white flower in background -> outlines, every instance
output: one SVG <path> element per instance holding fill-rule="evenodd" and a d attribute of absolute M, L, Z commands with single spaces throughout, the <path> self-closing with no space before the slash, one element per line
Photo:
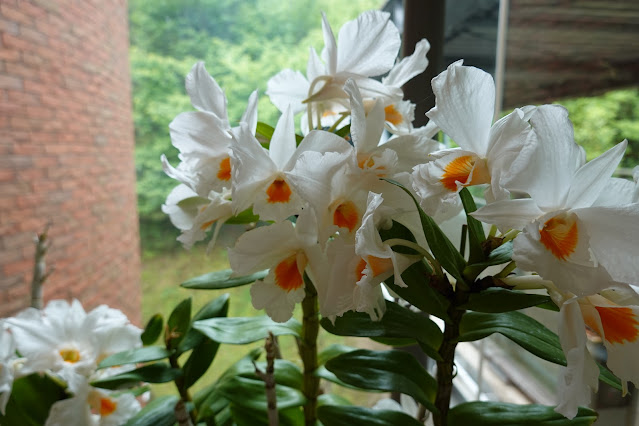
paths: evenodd
<path fill-rule="evenodd" d="M 266 313 L 275 321 L 284 322 L 291 318 L 296 303 L 301 302 L 305 295 L 303 273 L 307 272 L 313 281 L 316 274 L 326 263 L 317 241 L 317 227 L 311 211 L 305 209 L 299 216 L 295 225 L 288 220 L 257 228 L 243 234 L 238 240 L 234 248 L 228 250 L 229 261 L 235 275 L 248 275 L 269 268 L 269 273 L 265 278 L 254 283 L 250 289 L 253 306 L 257 309 L 265 309 Z"/>
<path fill-rule="evenodd" d="M 230 189 L 224 189 L 220 192 L 211 191 L 208 198 L 202 198 L 186 185 L 180 184 L 172 190 L 167 197 L 166 203 L 162 205 L 162 211 L 168 215 L 174 226 L 182 231 L 177 240 L 181 242 L 186 249 L 190 249 L 196 242 L 203 240 L 210 229 L 215 225 L 215 230 L 208 246 L 209 250 L 214 246 L 222 226 L 229 218 L 233 217 Z"/>
<path fill-rule="evenodd" d="M 6 406 L 10 396 L 15 373 L 15 366 L 17 358 L 16 352 L 16 348 L 13 336 L 5 326 L 4 320 L 0 320 L 0 413 L 4 414 Z"/>
<path fill-rule="evenodd" d="M 131 393 L 117 393 L 92 387 L 86 381 L 76 391 L 74 395 L 70 398 L 59 401 L 53 404 L 49 413 L 45 426 L 120 426 L 126 424 L 128 420 L 141 410 L 141 405 Z"/>
<path fill-rule="evenodd" d="M 365 98 L 382 98 L 397 101 L 402 100 L 403 94 L 400 88 L 385 85 L 372 78 L 386 74 L 393 66 L 401 44 L 398 30 L 390 20 L 390 14 L 379 11 L 368 11 L 363 13 L 356 19 L 345 23 L 340 30 L 337 42 L 324 13 L 322 24 L 325 46 L 320 59 L 315 50 L 311 48 L 306 78 L 300 73 L 288 69 L 282 71 L 269 80 L 267 93 L 273 103 L 283 112 L 291 104 L 294 113 L 302 111 L 309 107 L 305 127 L 310 130 L 324 123 L 322 119 L 324 114 L 328 116 L 335 115 L 335 110 L 348 110 L 347 95 L 342 88 L 349 77 L 355 79 L 357 84 Z"/>
<path fill-rule="evenodd" d="M 301 153 L 307 150 L 318 149 L 331 150 L 337 142 L 336 149 L 346 149 L 350 146 L 343 140 L 335 135 L 325 144 L 321 144 L 325 138 L 317 138 L 321 133 L 309 134 L 297 148 L 296 144 L 293 116 L 288 108 L 280 118 L 274 130 L 268 150 L 264 149 L 257 140 L 248 126 L 242 123 L 232 146 L 232 157 L 234 165 L 232 181 L 233 212 L 238 213 L 252 206 L 255 214 L 259 215 L 262 220 L 280 221 L 300 212 L 304 203 L 295 189 L 291 187 L 288 174 L 293 168 Z"/>
<path fill-rule="evenodd" d="M 335 152 L 322 153 L 311 151 L 307 151 L 301 155 L 294 169 L 288 175 L 292 185 L 304 200 L 308 202 L 317 219 L 319 240 L 323 247 L 329 237 L 339 230 L 343 234 L 354 240 L 355 233 L 361 224 L 361 219 L 366 208 L 366 204 L 369 188 L 378 181 L 377 175 L 364 173 L 356 164 L 352 152 L 339 153 Z"/>
<path fill-rule="evenodd" d="M 639 274 L 638 252 L 635 236 L 639 234 L 639 203 L 627 204 L 628 198 L 620 200 L 621 204 L 613 205 L 600 198 L 601 192 L 610 186 L 610 177 L 622 158 L 627 142 L 622 142 L 592 161 L 584 164 L 583 151 L 575 144 L 571 125 L 564 107 L 549 105 L 539 107 L 530 120 L 539 141 L 539 146 L 527 167 L 526 174 L 513 183 L 512 189 L 530 194 L 531 198 L 500 201 L 486 205 L 473 214 L 478 220 L 505 228 L 524 229 L 514 240 L 513 259 L 521 269 L 538 272 L 544 279 L 552 281 L 562 290 L 580 296 L 588 296 L 619 283 L 638 284 Z"/>
<path fill-rule="evenodd" d="M 140 334 L 141 330 L 131 324 L 123 313 L 118 310 L 101 305 L 87 314 L 78 300 L 74 300 L 71 304 L 63 300 L 53 300 L 41 311 L 30 307 L 13 318 L 5 320 L 14 336 L 17 350 L 25 358 L 24 369 L 31 372 L 50 371 L 64 379 L 72 392 L 76 392 L 95 371 L 98 363 L 103 359 L 115 353 L 141 346 Z"/>
<path fill-rule="evenodd" d="M 508 197 L 507 185 L 528 163 L 535 146 L 534 133 L 525 119 L 524 110 L 516 110 L 493 124 L 495 93 L 494 81 L 489 74 L 477 68 L 464 66 L 458 61 L 432 80 L 433 91 L 436 97 L 436 106 L 426 114 L 435 124 L 458 144 L 460 148 L 448 149 L 432 154 L 429 162 L 416 166 L 413 173 L 413 188 L 420 198 L 422 207 L 427 214 L 437 218 L 450 218 L 460 210 L 460 201 L 457 194 L 463 187 L 482 184 L 489 184 L 484 194 L 488 202 Z"/>
<path fill-rule="evenodd" d="M 560 388 L 558 393 L 560 401 L 556 411 L 571 419 L 576 415 L 578 407 L 589 405 L 592 391 L 597 391 L 598 385 L 599 369 L 586 347 L 586 327 L 601 337 L 607 353 L 606 364 L 614 374 L 621 378 L 624 394 L 627 393 L 627 381 L 631 381 L 635 384 L 639 384 L 639 365 L 636 361 L 636 355 L 639 348 L 639 295 L 629 288 L 622 287 L 602 291 L 600 295 L 577 297 L 551 290 L 550 293 L 561 308 L 560 315 L 559 337 L 567 360 L 567 366 L 560 380 Z"/>
<path fill-rule="evenodd" d="M 413 167 L 428 160 L 428 155 L 438 148 L 439 144 L 435 141 L 418 135 L 408 134 L 391 139 L 384 143 L 381 142 L 384 129 L 385 111 L 382 101 L 375 101 L 372 108 L 367 111 L 365 107 L 365 103 L 354 80 L 349 79 L 343 89 L 349 94 L 351 107 L 351 126 L 350 131 L 357 164 L 362 170 L 373 173 L 379 177 L 392 177 L 398 173 L 411 171 Z"/>
<path fill-rule="evenodd" d="M 232 136 L 226 106 L 227 102 L 223 91 L 206 70 L 202 62 L 197 62 L 186 78 L 186 87 L 193 105 L 198 111 L 185 112 L 178 115 L 169 126 L 172 143 L 180 152 L 179 156 L 180 162 L 177 167 L 171 166 L 163 154 L 162 158 L 163 166 L 166 174 L 188 186 L 201 197 L 207 198 L 212 190 L 218 192 L 231 187 L 231 161 L 230 157 Z M 249 99 L 247 108 L 241 120 L 254 134 L 257 124 L 257 92 L 253 92 Z"/>

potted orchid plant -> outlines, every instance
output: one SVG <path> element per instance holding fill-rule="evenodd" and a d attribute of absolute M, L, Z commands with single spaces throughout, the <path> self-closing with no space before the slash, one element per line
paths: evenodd
<path fill-rule="evenodd" d="M 176 166 L 161 158 L 166 173 L 180 183 L 168 196 L 163 210 L 182 233 L 178 239 L 187 249 L 213 233 L 209 246 L 213 246 L 224 223 L 251 224 L 228 251 L 231 269 L 189 279 L 183 287 L 216 290 L 249 284 L 253 306 L 267 316 L 227 319 L 228 295 L 216 298 L 192 316 L 190 299 L 180 303 L 165 322 L 159 314 L 150 321 L 142 335 L 143 348 L 131 343 L 129 350 L 93 362 L 93 369 L 125 368 L 91 380 L 92 389 L 108 388 L 127 396 L 142 382 L 174 381 L 180 395 L 156 399 L 128 420 L 129 424 L 192 424 L 419 425 L 592 424 L 598 415 L 587 406 L 600 380 L 627 393 L 629 381 L 639 384 L 639 366 L 633 361 L 639 340 L 638 250 L 634 235 L 639 235 L 639 172 L 632 181 L 611 177 L 626 150 L 626 140 L 587 163 L 584 150 L 576 144 L 567 111 L 559 105 L 524 106 L 494 121 L 495 88 L 491 75 L 456 61 L 431 81 L 436 100 L 425 127 L 413 128 L 414 105 L 403 99 L 402 85 L 427 68 L 428 41 L 419 41 L 412 55 L 396 62 L 401 36 L 386 12 L 370 11 L 343 25 L 336 38 L 325 15 L 322 20 L 325 47 L 320 54 L 311 48 L 306 74 L 286 69 L 269 80 L 267 94 L 282 113 L 274 128 L 258 120 L 257 91 L 250 96 L 243 116 L 237 124 L 228 118 L 224 92 L 202 63 L 195 64 L 185 81 L 195 111 L 180 113 L 169 126 L 173 145 L 181 152 Z M 556 406 L 519 405 L 496 402 L 467 402 L 451 407 L 456 346 L 460 342 L 477 341 L 498 332 L 537 357 L 562 366 Z M 354 406 L 322 389 L 323 380 L 364 390 L 397 392 L 410 397 L 413 409 L 401 411 Z M 392 346 L 415 344 L 437 364 L 433 375 L 409 353 L 395 350 L 379 351 L 341 346 L 317 348 L 319 330 L 334 334 L 374 338 Z M 242 344 L 265 340 L 265 350 L 253 350 L 195 396 L 188 390 L 209 368 L 221 343 Z M 5 321 L 3 338 L 13 337 L 19 348 L 0 352 L 6 362 L 29 354 L 20 347 L 27 320 L 19 317 Z M 302 366 L 278 356 L 276 336 L 295 336 Z M 57 372 L 74 398 L 84 394 L 70 374 L 76 364 L 59 350 L 62 361 Z M 558 311 L 558 335 L 521 311 L 526 308 Z M 596 362 L 586 348 L 586 329 L 600 337 L 608 353 L 606 365 Z M 465 225 L 454 233 L 442 231 L 449 219 L 462 215 Z M 445 135 L 455 146 L 441 144 L 436 136 Z M 302 315 L 298 321 L 293 314 L 300 303 Z M 163 332 L 163 345 L 152 346 Z M 264 351 L 267 361 L 256 362 Z"/>

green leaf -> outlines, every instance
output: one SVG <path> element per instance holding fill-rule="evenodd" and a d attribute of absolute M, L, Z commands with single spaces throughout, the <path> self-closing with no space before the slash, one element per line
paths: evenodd
<path fill-rule="evenodd" d="M 318 406 L 328 405 L 333 406 L 340 406 L 344 405 L 348 406 L 352 405 L 351 402 L 342 396 L 330 393 L 326 393 L 318 396 Z"/>
<path fill-rule="evenodd" d="M 179 397 L 171 395 L 155 398 L 149 403 L 139 412 L 126 423 L 126 426 L 171 426 L 175 425 L 176 421 L 174 413 L 176 402 L 177 404 Z"/>
<path fill-rule="evenodd" d="M 68 398 L 65 384 L 46 374 L 35 373 L 30 375 L 16 379 L 14 382 L 4 416 L 0 413 L 0 424 L 4 425 L 37 426 L 45 424 L 51 407 L 55 402 Z"/>
<path fill-rule="evenodd" d="M 500 288 L 489 288 L 478 293 L 474 293 L 470 294 L 468 302 L 460 306 L 459 308 L 473 311 L 489 313 L 498 313 L 518 310 L 538 305 L 544 303 L 552 302 L 549 296 L 537 294 L 531 294 L 519 291 Z"/>
<path fill-rule="evenodd" d="M 283 335 L 293 335 L 299 338 L 301 331 L 301 324 L 293 318 L 284 323 L 278 323 L 273 321 L 267 316 L 261 316 L 259 317 L 235 318 L 215 318 L 204 320 L 194 322 L 193 327 L 207 336 L 211 339 L 221 343 L 234 344 L 245 344 L 265 339 L 270 331 L 276 336 Z"/>
<path fill-rule="evenodd" d="M 161 334 L 163 330 L 163 319 L 162 315 L 158 313 L 152 316 L 149 320 L 141 336 L 142 343 L 146 346 L 153 344 L 158 338 Z"/>
<path fill-rule="evenodd" d="M 394 277 L 392 276 L 384 282 L 390 287 L 388 288 L 403 299 L 424 312 L 438 317 L 446 321 L 451 321 L 447 312 L 450 303 L 447 298 L 430 286 L 432 270 L 425 262 L 421 261 L 413 264 L 402 273 L 402 278 L 408 287 L 401 287 L 394 284 Z"/>
<path fill-rule="evenodd" d="M 257 222 L 259 219 L 259 215 L 255 215 L 251 207 L 228 219 L 223 223 L 228 224 L 247 224 Z"/>
<path fill-rule="evenodd" d="M 399 425 L 406 426 L 423 426 L 420 422 L 414 418 L 400 411 L 386 410 L 377 410 L 369 408 L 354 406 L 321 405 L 317 411 L 319 420 L 325 425 L 336 426 L 395 426 Z M 470 425 L 474 423 L 466 423 Z"/>
<path fill-rule="evenodd" d="M 469 263 L 473 264 L 474 263 L 482 262 L 485 257 L 482 244 L 486 239 L 482 223 L 469 214 L 477 210 L 474 200 L 467 188 L 463 188 L 459 193 L 466 214 L 469 236 Z"/>
<path fill-rule="evenodd" d="M 562 365 L 566 364 L 565 356 L 561 348 L 558 336 L 539 322 L 520 312 L 490 313 L 468 312 L 462 318 L 460 326 L 460 341 L 472 341 L 481 339 L 495 333 L 500 333 L 535 355 L 551 362 Z"/>
<path fill-rule="evenodd" d="M 174 308 L 167 321 L 167 330 L 165 330 L 165 339 L 167 348 L 174 349 L 178 347 L 180 343 L 185 337 L 191 325 L 191 298 L 189 297 L 181 302 Z"/>
<path fill-rule="evenodd" d="M 337 376 L 340 380 L 363 389 L 386 391 L 396 391 L 412 396 L 432 412 L 437 410 L 433 403 L 437 388 L 437 382 L 426 371 L 412 355 L 406 352 L 393 350 L 387 351 L 356 350 L 341 355 L 326 362 L 326 368 Z"/>
<path fill-rule="evenodd" d="M 506 242 L 491 252 L 484 262 L 468 265 L 463 272 L 465 276 L 476 277 L 485 269 L 490 266 L 503 264 L 511 261 L 512 259 L 513 241 Z"/>
<path fill-rule="evenodd" d="M 426 239 L 433 254 L 436 259 L 441 265 L 445 269 L 456 279 L 459 284 L 465 282 L 462 272 L 466 266 L 466 262 L 463 257 L 438 226 L 433 219 L 424 212 L 417 201 L 409 190 L 399 183 L 391 179 L 383 179 L 399 187 L 407 193 L 412 198 L 419 213 L 420 219 Z"/>
<path fill-rule="evenodd" d="M 350 124 L 347 125 L 335 131 L 335 133 L 337 136 L 344 137 L 344 138 L 349 135 L 351 127 Z"/>
<path fill-rule="evenodd" d="M 537 321 L 520 312 L 509 312 L 496 314 L 490 313 L 468 312 L 462 318 L 460 326 L 460 341 L 472 341 L 481 339 L 495 333 L 499 333 L 513 341 L 536 356 L 559 365 L 566 366 L 566 359 L 560 344 L 558 336 Z M 621 391 L 621 384 L 619 379 L 605 367 L 598 363 L 600 370 L 600 380 Z"/>
<path fill-rule="evenodd" d="M 182 374 L 181 370 L 172 368 L 167 363 L 153 363 L 130 371 L 91 382 L 91 386 L 107 389 L 121 389 L 136 386 L 141 382 L 158 383 L 163 383 L 172 381 Z"/>
<path fill-rule="evenodd" d="M 265 390 L 265 383 L 259 379 L 253 379 L 239 376 L 235 376 L 226 380 L 220 385 L 219 389 L 222 396 L 235 404 L 252 410 L 266 411 L 267 405 Z M 277 384 L 275 389 L 276 393 L 278 409 L 300 406 L 305 404 L 306 400 L 301 391 L 281 384 Z"/>
<path fill-rule="evenodd" d="M 261 271 L 250 275 L 238 277 L 231 277 L 233 272 L 231 268 L 225 270 L 212 272 L 204 275 L 187 280 L 181 284 L 182 287 L 192 289 L 223 289 L 241 286 L 255 282 L 256 280 L 263 279 L 268 274 L 268 270 Z"/>
<path fill-rule="evenodd" d="M 98 364 L 98 368 L 104 368 L 135 363 L 141 363 L 160 360 L 169 357 L 173 352 L 161 347 L 155 346 L 150 346 L 146 347 L 138 348 L 117 353 L 106 358 Z"/>
<path fill-rule="evenodd" d="M 326 318 L 321 319 L 321 324 L 324 329 L 333 334 L 345 336 L 396 338 L 410 338 L 421 342 L 427 355 L 435 359 L 440 359 L 438 350 L 443 338 L 443 334 L 437 325 L 425 315 L 414 312 L 395 303 L 387 301 L 385 313 L 379 321 L 372 321 L 367 313 L 348 311 L 341 317 L 336 318 L 334 324 Z"/>
<path fill-rule="evenodd" d="M 323 365 L 329 360 L 339 355 L 357 350 L 357 348 L 350 347 L 345 345 L 337 344 L 333 344 L 319 352 L 318 357 L 318 365 Z"/>
<path fill-rule="evenodd" d="M 182 368 L 184 376 L 184 385 L 187 389 L 197 382 L 207 371 L 216 355 L 219 348 L 219 343 L 209 339 L 205 339 L 199 344 L 192 349 L 194 349 L 185 363 Z"/>
<path fill-rule="evenodd" d="M 192 322 L 217 317 L 226 317 L 228 313 L 229 303 L 229 294 L 226 293 L 221 296 L 211 301 L 201 308 L 195 315 L 192 320 Z M 178 349 L 179 353 L 183 353 L 201 344 L 206 338 L 202 333 L 193 328 L 190 328 L 186 336 L 180 344 Z"/>
<path fill-rule="evenodd" d="M 571 420 L 554 411 L 554 407 L 545 406 L 536 404 L 526 405 L 521 405 L 497 402 L 480 402 L 476 401 L 461 404 L 451 409 L 448 415 L 447 422 L 450 426 L 466 425 L 481 426 L 545 426 L 582 426 L 591 425 L 597 418 L 597 412 L 588 408 L 579 408 L 577 416 Z"/>
<path fill-rule="evenodd" d="M 273 135 L 274 131 L 273 127 L 265 123 L 258 121 L 256 131 L 256 135 L 260 136 L 266 139 L 266 140 L 270 141 Z M 303 140 L 303 136 L 295 134 L 296 142 L 298 144 Z"/>

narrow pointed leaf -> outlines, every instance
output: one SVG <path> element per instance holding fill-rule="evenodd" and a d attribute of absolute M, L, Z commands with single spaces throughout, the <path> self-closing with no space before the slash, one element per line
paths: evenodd
<path fill-rule="evenodd" d="M 488 257 L 482 262 L 468 265 L 463 272 L 465 276 L 476 277 L 485 269 L 490 266 L 499 265 L 512 261 L 512 251 L 513 245 L 512 240 L 506 243 L 501 245 L 490 253 Z"/>
<path fill-rule="evenodd" d="M 293 318 L 285 323 L 276 323 L 266 316 L 259 317 L 239 318 L 215 318 L 204 320 L 194 322 L 193 327 L 207 336 L 211 339 L 221 343 L 234 344 L 245 344 L 265 339 L 270 331 L 276 336 L 283 335 L 293 335 L 299 338 L 301 330 L 301 324 Z"/>
<path fill-rule="evenodd" d="M 167 321 L 167 330 L 165 330 L 165 340 L 167 343 L 167 348 L 173 349 L 177 348 L 186 335 L 191 325 L 191 298 L 187 298 L 178 304 L 171 313 Z"/>
<path fill-rule="evenodd" d="M 411 192 L 398 182 L 390 179 L 383 179 L 399 187 L 407 193 L 413 200 L 419 213 L 420 218 L 424 233 L 430 248 L 434 256 L 444 269 L 450 273 L 457 281 L 461 283 L 465 282 L 463 277 L 462 272 L 466 266 L 466 262 L 463 257 L 438 226 L 433 219 L 424 212 Z"/>
<path fill-rule="evenodd" d="M 66 388 L 65 384 L 46 374 L 35 373 L 30 375 L 16 379 L 13 383 L 13 385 L 6 408 L 5 414 L 0 413 L 0 424 L 4 425 L 39 426 L 45 424 L 51 407 L 56 401 L 65 399 L 69 397 L 65 390 Z"/>
<path fill-rule="evenodd" d="M 433 412 L 437 410 L 433 403 L 437 388 L 436 382 L 410 353 L 399 351 L 384 351 L 359 350 L 346 353 L 330 360 L 326 364 L 326 368 L 337 376 L 340 380 L 363 389 L 395 392 L 400 392 L 411 396 L 421 403 L 428 409 Z"/>
<path fill-rule="evenodd" d="M 497 314 L 491 313 L 468 312 L 463 316 L 460 326 L 460 341 L 472 341 L 481 339 L 495 333 L 500 333 L 531 353 L 541 358 L 559 365 L 566 366 L 566 359 L 560 344 L 558 336 L 537 321 L 520 312 L 509 312 Z M 621 383 L 617 377 L 601 364 L 597 363 L 600 369 L 600 380 L 621 391 Z"/>
<path fill-rule="evenodd" d="M 136 363 L 140 363 L 160 360 L 169 357 L 173 352 L 161 347 L 155 346 L 149 346 L 125 351 L 112 355 L 104 359 L 98 366 L 98 368 L 103 368 Z"/>
<path fill-rule="evenodd" d="M 126 423 L 126 426 L 173 426 L 176 422 L 174 413 L 175 411 L 175 406 L 179 398 L 176 396 L 170 395 L 172 396 L 162 396 L 154 399 L 150 402 L 139 412 Z"/>
<path fill-rule="evenodd" d="M 460 309 L 470 310 L 478 312 L 491 313 L 498 313 L 518 310 L 546 303 L 552 303 L 551 299 L 548 295 L 531 294 L 520 291 L 510 290 L 502 288 L 490 288 L 478 293 L 472 293 L 469 297 L 468 302 L 460 306 Z"/>
<path fill-rule="evenodd" d="M 390 277 L 385 282 L 392 291 L 415 307 L 419 308 L 422 312 L 433 315 L 446 321 L 450 320 L 447 312 L 450 302 L 440 293 L 431 287 L 432 271 L 428 265 L 424 262 L 416 262 L 408 268 L 402 273 L 402 278 L 408 287 L 401 287 L 394 284 L 394 277 Z"/>
<path fill-rule="evenodd" d="M 185 363 L 182 368 L 184 375 L 184 385 L 187 389 L 197 382 L 207 371 L 216 355 L 219 348 L 219 343 L 209 339 L 205 339 L 193 348 L 193 351 Z"/>
<path fill-rule="evenodd" d="M 414 418 L 400 411 L 384 410 L 378 410 L 362 407 L 350 406 L 323 405 L 318 408 L 318 417 L 321 422 L 326 425 L 337 426 L 395 426 L 399 425 L 406 426 L 422 426 L 422 424 Z"/>
<path fill-rule="evenodd" d="M 211 301 L 201 308 L 195 315 L 192 320 L 192 322 L 200 320 L 218 317 L 226 317 L 228 313 L 229 303 L 229 294 L 227 293 Z M 206 336 L 194 328 L 190 328 L 184 340 L 179 345 L 178 351 L 182 353 L 194 348 L 202 343 L 202 341 L 206 339 Z"/>
<path fill-rule="evenodd" d="M 329 360 L 339 355 L 357 350 L 357 348 L 350 347 L 345 345 L 337 344 L 333 344 L 326 348 L 321 351 L 318 355 L 318 365 L 323 365 Z"/>
<path fill-rule="evenodd" d="M 558 336 L 536 320 L 520 312 L 509 312 L 496 314 L 490 313 L 468 312 L 462 318 L 460 326 L 460 341 L 472 341 L 481 339 L 495 333 L 500 333 L 535 355 L 550 362 L 562 365 L 566 363 L 565 357 L 561 348 Z"/>
<path fill-rule="evenodd" d="M 469 264 L 481 262 L 485 259 L 482 244 L 486 239 L 482 223 L 469 214 L 477 210 L 474 200 L 472 196 L 467 188 L 463 188 L 459 193 L 466 215 L 467 219 L 469 243 Z"/>
<path fill-rule="evenodd" d="M 167 363 L 153 363 L 130 371 L 112 376 L 99 380 L 94 381 L 90 383 L 92 386 L 107 389 L 120 389 L 135 386 L 141 382 L 156 383 L 164 383 L 172 381 L 182 374 L 181 370 L 172 368 Z"/>
<path fill-rule="evenodd" d="M 257 379 L 253 379 L 239 376 L 235 376 L 223 382 L 220 386 L 220 392 L 223 396 L 234 404 L 253 410 L 257 410 L 266 412 L 267 406 L 264 381 Z M 301 391 L 277 383 L 275 390 L 277 398 L 278 409 L 300 406 L 305 404 L 306 400 Z"/>
<path fill-rule="evenodd" d="M 225 270 L 212 272 L 187 280 L 181 284 L 182 287 L 192 289 L 223 289 L 241 286 L 252 283 L 260 279 L 263 279 L 268 274 L 268 270 L 261 271 L 250 275 L 238 277 L 233 277 L 231 276 L 233 272 L 230 268 Z"/>
<path fill-rule="evenodd" d="M 150 345 L 156 342 L 163 330 L 163 319 L 162 315 L 158 313 L 152 316 L 149 320 L 141 336 L 142 343 L 146 346 Z"/>
<path fill-rule="evenodd" d="M 395 303 L 387 301 L 385 313 L 379 321 L 372 321 L 367 313 L 348 311 L 341 317 L 336 318 L 334 324 L 325 317 L 320 321 L 323 328 L 333 334 L 348 336 L 392 338 L 409 338 L 421 342 L 427 355 L 435 359 L 439 359 L 438 350 L 443 338 L 443 334 L 437 325 L 425 315 L 414 312 Z"/>
<path fill-rule="evenodd" d="M 554 407 L 545 406 L 536 404 L 526 405 L 521 405 L 497 402 L 481 402 L 475 401 L 458 405 L 449 411 L 447 422 L 449 426 L 465 425 L 484 426 L 523 426 L 527 425 L 552 426 L 585 426 L 590 425 L 597 420 L 597 412 L 588 408 L 579 408 L 576 417 L 571 420 L 554 411 Z"/>

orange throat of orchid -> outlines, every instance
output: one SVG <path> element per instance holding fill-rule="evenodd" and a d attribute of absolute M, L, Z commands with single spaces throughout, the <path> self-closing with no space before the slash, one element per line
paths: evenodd
<path fill-rule="evenodd" d="M 563 213 L 553 217 L 545 222 L 543 227 L 540 231 L 540 242 L 558 259 L 564 261 L 575 251 L 579 240 L 579 235 L 577 223 L 577 219 L 575 214 Z"/>
<path fill-rule="evenodd" d="M 299 289 L 303 286 L 303 282 L 302 271 L 305 269 L 306 263 L 304 256 L 298 256 L 297 252 L 278 263 L 274 270 L 275 282 L 276 285 L 287 292 Z"/>
<path fill-rule="evenodd" d="M 266 190 L 267 198 L 267 202 L 272 204 L 277 203 L 285 203 L 289 202 L 292 192 L 288 184 L 284 179 L 278 178 L 272 182 Z"/>
<path fill-rule="evenodd" d="M 345 201 L 337 206 L 333 214 L 333 224 L 341 228 L 347 228 L 349 232 L 353 232 L 357 226 L 359 221 L 359 213 L 357 208 L 352 201 Z"/>
<path fill-rule="evenodd" d="M 481 184 L 490 183 L 490 174 L 488 168 L 487 161 L 471 155 L 465 155 L 456 158 L 446 165 L 442 177 L 440 181 L 445 188 L 452 192 L 457 192 L 458 188 L 457 181 L 463 186 L 469 186 Z"/>
<path fill-rule="evenodd" d="M 632 342 L 636 341 L 639 336 L 639 322 L 632 309 L 627 307 L 608 307 L 594 306 L 600 317 L 603 329 L 605 340 L 612 344 L 623 344 L 625 341 Z"/>
<path fill-rule="evenodd" d="M 390 105 L 389 105 L 384 108 L 385 116 L 385 121 L 386 121 L 396 126 L 400 125 L 404 120 L 402 114 L 394 107 L 396 106 L 392 104 Z"/>
<path fill-rule="evenodd" d="M 368 263 L 368 265 L 371 271 L 373 277 L 377 276 L 393 268 L 392 260 L 388 258 L 381 258 L 374 256 L 367 256 L 366 259 L 361 258 L 356 267 L 356 271 L 357 281 L 359 281 L 363 278 L 365 269 Z"/>
<path fill-rule="evenodd" d="M 217 178 L 223 181 L 229 181 L 231 178 L 231 166 L 230 157 L 227 156 L 221 160 L 219 166 L 217 176 Z"/>

